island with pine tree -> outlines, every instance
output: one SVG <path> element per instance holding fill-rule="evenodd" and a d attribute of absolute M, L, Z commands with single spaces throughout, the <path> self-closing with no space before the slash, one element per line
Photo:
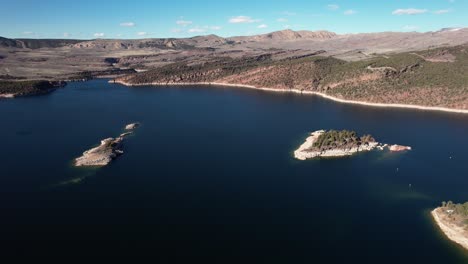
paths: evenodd
<path fill-rule="evenodd" d="M 311 133 L 304 143 L 294 152 L 295 159 L 303 160 L 324 157 L 343 157 L 350 156 L 357 153 L 371 151 L 376 149 L 381 150 L 388 149 L 393 152 L 397 152 L 411 150 L 411 147 L 396 145 L 390 145 L 377 142 L 373 136 L 367 135 L 359 136 L 356 131 L 343 130 L 339 131 L 335 130 L 320 130 Z"/>

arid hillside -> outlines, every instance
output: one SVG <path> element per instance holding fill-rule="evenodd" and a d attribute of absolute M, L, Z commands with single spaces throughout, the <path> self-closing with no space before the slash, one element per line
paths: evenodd
<path fill-rule="evenodd" d="M 72 79 L 82 75 L 81 72 L 106 72 L 132 69 L 138 71 L 151 70 L 174 63 L 198 64 L 221 57 L 227 57 L 233 59 L 260 56 L 265 53 L 282 52 L 282 57 L 295 57 L 302 56 L 312 53 L 320 53 L 324 56 L 330 56 L 347 61 L 357 61 L 378 58 L 380 55 L 460 45 L 468 43 L 468 28 L 460 29 L 446 29 L 434 32 L 393 32 L 350 34 L 341 35 L 327 31 L 299 31 L 285 30 L 259 35 L 224 38 L 215 35 L 199 36 L 188 38 L 156 38 L 129 40 L 115 39 L 77 40 L 49 39 L 16 39 L 0 38 L 0 79 L 22 78 L 36 80 L 41 79 L 54 80 Z"/>
<path fill-rule="evenodd" d="M 454 47 L 433 49 L 415 52 L 408 52 L 383 55 L 359 61 L 347 61 L 328 56 L 310 54 L 306 56 L 279 58 L 277 53 L 267 53 L 257 56 L 232 59 L 228 57 L 214 58 L 209 61 L 197 64 L 181 62 L 172 64 L 156 69 L 119 78 L 116 81 L 132 85 L 153 83 L 166 84 L 189 83 L 215 83 L 238 84 L 279 89 L 292 89 L 314 91 L 334 96 L 340 98 L 368 102 L 405 104 L 444 107 L 462 109 L 468 109 L 468 51 L 468 44 Z"/>

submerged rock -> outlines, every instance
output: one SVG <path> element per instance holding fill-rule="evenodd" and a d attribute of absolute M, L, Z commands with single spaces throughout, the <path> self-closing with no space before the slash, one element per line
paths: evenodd
<path fill-rule="evenodd" d="M 127 132 L 122 134 L 116 138 L 109 138 L 102 140 L 100 146 L 96 147 L 84 152 L 82 156 L 75 159 L 74 165 L 78 167 L 91 166 L 105 166 L 109 164 L 113 160 L 124 153 L 122 147 L 123 139 L 134 132 Z M 134 123 L 126 126 L 126 130 L 132 130 L 138 127 L 139 123 Z"/>

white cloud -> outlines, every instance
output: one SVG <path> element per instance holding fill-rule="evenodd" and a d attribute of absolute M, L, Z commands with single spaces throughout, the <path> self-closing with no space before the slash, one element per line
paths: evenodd
<path fill-rule="evenodd" d="M 257 28 L 262 29 L 266 28 L 269 26 L 265 24 L 262 24 L 257 27 Z"/>
<path fill-rule="evenodd" d="M 451 10 L 447 9 L 440 9 L 442 10 L 437 10 L 432 13 L 436 14 L 445 14 L 451 12 Z"/>
<path fill-rule="evenodd" d="M 35 33 L 30 31 L 29 31 L 26 31 L 22 32 L 22 34 L 26 35 L 30 35 Z"/>
<path fill-rule="evenodd" d="M 279 22 L 286 22 L 289 20 L 285 18 L 280 18 L 276 20 Z"/>
<path fill-rule="evenodd" d="M 67 32 L 64 32 L 63 35 L 63 37 L 67 38 L 71 36 L 71 34 Z"/>
<path fill-rule="evenodd" d="M 283 28 L 288 29 L 292 26 L 289 25 L 284 25 Z"/>
<path fill-rule="evenodd" d="M 106 35 L 103 33 L 94 33 L 94 37 L 103 37 Z"/>
<path fill-rule="evenodd" d="M 190 33 L 201 33 L 206 32 L 206 29 L 200 28 L 191 28 L 187 31 Z"/>
<path fill-rule="evenodd" d="M 182 20 L 183 19 L 176 21 L 176 24 L 182 26 L 187 26 L 193 24 L 193 23 L 192 21 Z"/>
<path fill-rule="evenodd" d="M 357 13 L 357 11 L 350 9 L 351 10 L 347 10 L 343 13 L 346 15 L 353 15 Z"/>
<path fill-rule="evenodd" d="M 173 33 L 179 33 L 183 32 L 183 30 L 179 28 L 175 28 L 170 31 Z"/>
<path fill-rule="evenodd" d="M 140 36 L 145 36 L 149 34 L 146 32 L 137 32 L 137 35 Z"/>
<path fill-rule="evenodd" d="M 236 17 L 231 17 L 233 18 L 229 19 L 229 23 L 237 24 L 240 23 L 253 23 L 261 21 L 258 19 L 254 19 L 248 16 L 238 16 Z"/>
<path fill-rule="evenodd" d="M 420 9 L 410 8 L 408 9 L 398 9 L 392 12 L 393 15 L 413 15 L 426 13 L 429 10 L 425 9 Z"/>
<path fill-rule="evenodd" d="M 210 26 L 209 29 L 212 30 L 220 30 L 223 28 L 219 26 Z"/>
<path fill-rule="evenodd" d="M 419 29 L 419 27 L 414 25 L 407 25 L 403 27 L 404 30 L 413 31 Z"/>
<path fill-rule="evenodd" d="M 133 27 L 137 25 L 133 22 L 123 22 L 119 24 L 121 25 L 119 26 L 126 27 Z"/>
<path fill-rule="evenodd" d="M 339 5 L 335 4 L 330 4 L 326 6 L 328 7 L 327 8 L 330 10 L 334 10 L 333 11 L 338 9 L 341 7 Z"/>

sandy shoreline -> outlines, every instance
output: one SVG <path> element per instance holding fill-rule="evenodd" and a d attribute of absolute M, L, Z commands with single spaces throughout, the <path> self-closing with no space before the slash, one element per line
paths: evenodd
<path fill-rule="evenodd" d="M 442 208 L 437 208 L 431 212 L 432 217 L 439 227 L 444 234 L 451 240 L 456 243 L 460 245 L 464 248 L 468 250 L 468 236 L 466 236 L 466 231 L 464 231 L 462 227 L 456 226 L 455 224 L 445 221 L 441 215 L 441 212 Z"/>
<path fill-rule="evenodd" d="M 15 94 L 0 94 L 0 99 L 5 98 L 3 99 L 8 99 L 15 98 Z"/>
<path fill-rule="evenodd" d="M 263 87 L 257 87 L 252 85 L 236 84 L 225 83 L 209 82 L 187 83 L 153 83 L 131 84 L 124 82 L 111 80 L 110 83 L 114 83 L 123 85 L 128 86 L 177 86 L 200 85 L 220 86 L 233 87 L 239 87 L 267 91 L 286 93 L 290 93 L 307 94 L 314 95 L 337 102 L 341 103 L 359 105 L 375 107 L 386 108 L 392 108 L 411 109 L 427 111 L 439 111 L 453 113 L 457 113 L 468 114 L 468 110 L 462 109 L 455 109 L 443 107 L 435 107 L 415 105 L 399 104 L 394 104 L 374 103 L 368 102 L 343 99 L 328 95 L 323 93 L 311 91 L 306 91 L 295 89 L 279 89 Z"/>

